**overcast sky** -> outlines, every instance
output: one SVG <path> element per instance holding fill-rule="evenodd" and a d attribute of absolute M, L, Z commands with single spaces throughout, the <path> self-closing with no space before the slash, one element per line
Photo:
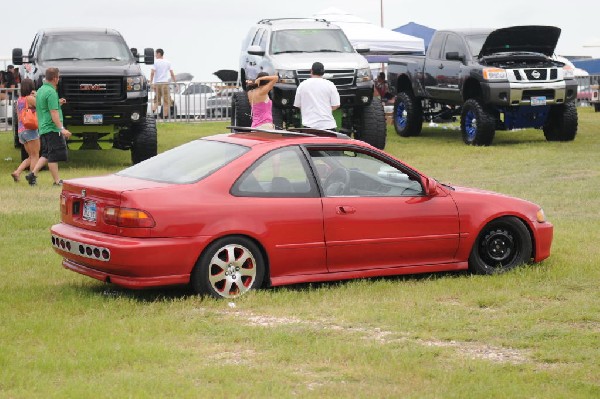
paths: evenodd
<path fill-rule="evenodd" d="M 2 37 L 0 41 L 0 58 L 10 58 L 14 47 L 20 47 L 27 51 L 36 32 L 43 28 L 81 26 L 113 28 L 121 32 L 130 47 L 141 49 L 148 47 L 165 49 L 165 57 L 171 61 L 175 73 L 188 72 L 195 76 L 195 80 L 212 81 L 218 80 L 212 73 L 219 69 L 238 69 L 238 59 L 242 40 L 253 23 L 263 18 L 308 17 L 330 6 L 352 13 L 379 25 L 381 21 L 381 3 L 383 3 L 384 27 L 392 29 L 412 21 L 437 29 L 457 27 L 482 28 L 496 28 L 514 25 L 553 25 L 562 28 L 562 33 L 556 51 L 558 55 L 586 55 L 600 57 L 600 12 L 597 1 L 517 0 L 487 1 L 473 0 L 448 1 L 444 0 L 303 0 L 299 1 L 279 0 L 98 0 L 29 0 L 9 17 L 2 18 Z"/>

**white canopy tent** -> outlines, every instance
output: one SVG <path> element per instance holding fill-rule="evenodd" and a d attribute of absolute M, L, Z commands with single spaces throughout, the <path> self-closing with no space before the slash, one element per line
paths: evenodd
<path fill-rule="evenodd" d="M 405 53 L 424 53 L 424 43 L 423 39 L 393 31 L 389 29 L 383 28 L 371 23 L 364 19 L 334 7 L 330 7 L 319 12 L 313 15 L 314 18 L 321 18 L 331 22 L 340 27 L 354 46 L 361 45 L 369 47 L 370 51 L 364 56 L 371 62 L 386 62 L 390 55 Z"/>

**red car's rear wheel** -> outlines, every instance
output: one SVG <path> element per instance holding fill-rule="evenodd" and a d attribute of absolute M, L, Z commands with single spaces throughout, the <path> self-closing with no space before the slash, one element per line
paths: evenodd
<path fill-rule="evenodd" d="M 265 269 L 262 254 L 254 242 L 245 237 L 233 236 L 222 238 L 209 245 L 200 258 L 192 273 L 191 282 L 194 291 L 200 294 L 212 296 L 216 298 L 237 298 L 252 289 L 261 287 Z"/>

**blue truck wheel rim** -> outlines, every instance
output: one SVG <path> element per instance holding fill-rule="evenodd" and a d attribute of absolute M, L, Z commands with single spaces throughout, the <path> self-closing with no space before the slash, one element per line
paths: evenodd
<path fill-rule="evenodd" d="M 469 110 L 466 114 L 465 126 L 465 130 L 468 138 L 469 140 L 473 140 L 476 136 L 477 132 L 476 120 L 475 115 L 473 111 Z"/>
<path fill-rule="evenodd" d="M 405 114 L 406 108 L 404 103 L 403 102 L 399 102 L 397 106 L 396 117 L 396 123 L 399 128 L 402 129 L 406 128 L 407 123 L 407 119 Z"/>

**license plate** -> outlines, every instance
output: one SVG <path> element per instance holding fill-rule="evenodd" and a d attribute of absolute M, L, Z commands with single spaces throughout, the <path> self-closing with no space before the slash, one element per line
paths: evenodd
<path fill-rule="evenodd" d="M 103 122 L 103 115 L 101 114 L 84 114 L 84 124 L 102 124 Z"/>
<path fill-rule="evenodd" d="M 534 106 L 546 105 L 546 96 L 538 96 L 534 97 L 531 97 L 531 105 Z"/>
<path fill-rule="evenodd" d="M 83 210 L 83 214 L 82 216 L 84 220 L 94 222 L 96 221 L 96 217 L 97 213 L 96 211 L 97 207 L 96 206 L 96 202 L 92 201 L 85 201 L 84 204 Z"/>

